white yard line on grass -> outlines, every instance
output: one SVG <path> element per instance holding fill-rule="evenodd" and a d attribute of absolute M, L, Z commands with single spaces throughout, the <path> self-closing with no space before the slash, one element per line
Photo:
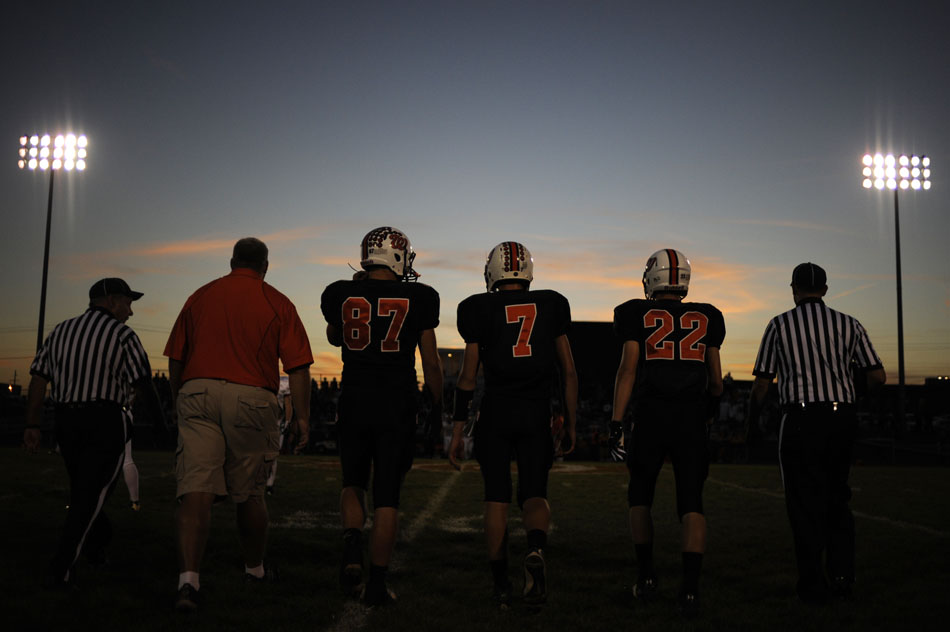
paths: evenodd
<path fill-rule="evenodd" d="M 452 472 L 446 480 L 432 496 L 425 507 L 403 531 L 400 540 L 406 543 L 411 543 L 419 533 L 423 530 L 438 511 L 459 476 L 460 472 Z M 364 606 L 357 601 L 349 600 L 345 604 L 342 612 L 337 622 L 329 628 L 327 632 L 355 632 L 366 626 L 369 609 Z M 389 568 L 398 567 L 398 560 L 393 560 Z"/>
<path fill-rule="evenodd" d="M 878 522 L 899 528 L 918 531 L 931 535 L 939 537 L 950 537 L 950 531 L 946 531 L 933 528 L 927 526 L 870 514 L 852 510 L 853 515 L 860 518 Z M 723 486 L 770 497 L 784 500 L 784 494 L 761 489 L 751 488 L 709 477 L 707 480 Z"/>

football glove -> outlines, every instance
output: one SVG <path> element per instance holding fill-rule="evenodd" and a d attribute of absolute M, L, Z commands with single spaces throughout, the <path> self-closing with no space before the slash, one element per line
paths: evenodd
<path fill-rule="evenodd" d="M 616 421 L 611 421 L 608 426 L 609 431 L 608 440 L 608 445 L 610 457 L 614 462 L 621 462 L 625 461 L 627 453 L 624 443 L 623 427 L 622 422 Z"/>

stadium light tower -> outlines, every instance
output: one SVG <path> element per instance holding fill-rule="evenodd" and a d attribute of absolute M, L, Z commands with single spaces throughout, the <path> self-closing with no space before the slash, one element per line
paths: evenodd
<path fill-rule="evenodd" d="M 22 169 L 49 171 L 49 186 L 40 306 L 36 349 L 39 350 L 43 341 L 47 284 L 54 177 L 55 172 L 62 169 L 69 171 L 83 171 L 86 167 L 87 149 L 88 141 L 86 136 L 69 133 L 52 136 L 48 134 L 37 134 L 20 136 L 18 154 L 18 168 Z"/>
<path fill-rule="evenodd" d="M 902 190 L 920 191 L 931 189 L 931 162 L 929 157 L 914 155 L 909 156 L 877 153 L 864 155 L 862 162 L 863 185 L 865 189 L 892 190 L 894 195 L 895 238 L 896 246 L 896 271 L 899 383 L 898 404 L 899 424 L 903 425 L 905 410 L 905 380 L 904 357 L 901 260 L 898 192 Z"/>

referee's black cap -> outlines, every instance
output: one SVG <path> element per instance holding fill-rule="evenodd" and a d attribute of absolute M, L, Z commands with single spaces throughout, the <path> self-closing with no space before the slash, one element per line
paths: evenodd
<path fill-rule="evenodd" d="M 111 295 L 122 295 L 130 297 L 133 301 L 141 298 L 144 294 L 140 292 L 133 291 L 123 279 L 119 278 L 104 278 L 92 285 L 89 291 L 89 298 L 92 299 L 105 297 Z"/>
<path fill-rule="evenodd" d="M 796 266 L 793 272 L 791 285 L 807 291 L 815 290 L 819 290 L 825 287 L 827 282 L 827 278 L 825 270 L 818 265 L 807 261 Z"/>

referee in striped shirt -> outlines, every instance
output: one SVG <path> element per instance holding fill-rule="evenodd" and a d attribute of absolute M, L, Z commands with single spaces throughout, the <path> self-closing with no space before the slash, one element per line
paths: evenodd
<path fill-rule="evenodd" d="M 73 584 L 73 567 L 81 551 L 92 565 L 105 563 L 105 548 L 111 539 L 111 526 L 103 511 L 104 504 L 123 465 L 126 439 L 130 430 L 122 411 L 130 409 L 133 391 L 144 398 L 146 404 L 161 419 L 161 410 L 150 376 L 150 366 L 142 344 L 133 330 L 124 324 L 132 314 L 132 302 L 142 297 L 143 293 L 132 291 L 123 279 L 107 278 L 95 283 L 89 290 L 90 307 L 81 315 L 58 324 L 43 343 L 32 363 L 24 444 L 31 454 L 40 447 L 44 400 L 48 384 L 52 384 L 51 398 L 55 404 L 54 434 L 70 479 L 69 509 L 57 551 L 42 581 L 47 588 L 62 588 Z"/>
<path fill-rule="evenodd" d="M 852 366 L 865 370 L 868 388 L 885 383 L 885 372 L 864 328 L 855 318 L 827 307 L 821 298 L 827 293 L 826 272 L 815 263 L 803 263 L 794 268 L 791 286 L 796 307 L 772 319 L 765 330 L 753 371 L 755 378 L 751 394 L 750 419 L 755 424 L 773 377 L 778 376 L 779 400 L 783 413 L 779 437 L 779 458 L 789 519 L 792 529 L 798 568 L 797 594 L 803 602 L 821 604 L 831 598 L 850 599 L 855 571 L 854 520 L 848 505 L 851 494 L 848 480 L 857 423 L 854 405 L 856 397 Z"/>

